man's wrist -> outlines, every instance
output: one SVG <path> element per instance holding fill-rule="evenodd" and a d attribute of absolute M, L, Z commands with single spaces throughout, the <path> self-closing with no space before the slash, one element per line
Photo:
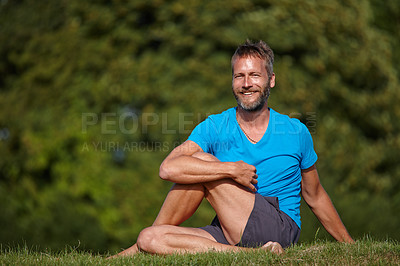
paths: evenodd
<path fill-rule="evenodd" d="M 226 172 L 225 173 L 227 178 L 235 179 L 233 178 L 235 178 L 236 166 L 234 162 L 220 162 L 224 165 L 223 170 L 224 168 Z"/>

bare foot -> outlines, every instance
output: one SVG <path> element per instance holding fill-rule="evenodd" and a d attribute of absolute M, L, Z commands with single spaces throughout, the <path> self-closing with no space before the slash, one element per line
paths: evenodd
<path fill-rule="evenodd" d="M 285 252 L 281 245 L 277 242 L 268 241 L 265 245 L 264 244 L 261 248 L 265 250 L 269 251 L 278 255 L 279 255 Z"/>
<path fill-rule="evenodd" d="M 113 256 L 108 257 L 107 259 L 110 259 L 122 256 L 132 256 L 138 253 L 139 251 L 137 244 L 134 244 L 134 245 L 127 249 L 126 249 L 119 253 Z"/>

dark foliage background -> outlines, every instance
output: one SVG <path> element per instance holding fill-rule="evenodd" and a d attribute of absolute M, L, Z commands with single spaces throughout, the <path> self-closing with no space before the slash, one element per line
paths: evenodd
<path fill-rule="evenodd" d="M 400 2 L 396 0 L 328 1 L 306 0 L 228 0 L 209 1 L 191 0 L 78 1 L 74 0 L 1 0 L 0 5 L 0 225 L 0 242 L 3 247 L 25 243 L 43 248 L 62 249 L 67 245 L 102 252 L 114 252 L 133 243 L 141 229 L 152 223 L 171 185 L 158 179 L 159 164 L 172 148 L 185 140 L 193 127 L 207 116 L 236 105 L 231 93 L 230 57 L 237 45 L 247 38 L 264 40 L 275 50 L 277 83 L 270 98 L 270 106 L 280 112 L 298 118 L 310 128 L 319 157 L 318 166 L 322 182 L 352 235 L 356 238 L 368 233 L 377 238 L 400 239 L 400 130 L 399 53 L 400 41 Z M 301 241 L 329 237 L 303 203 L 303 227 Z M 186 225 L 199 226 L 209 223 L 213 215 L 211 207 L 205 203 Z"/>

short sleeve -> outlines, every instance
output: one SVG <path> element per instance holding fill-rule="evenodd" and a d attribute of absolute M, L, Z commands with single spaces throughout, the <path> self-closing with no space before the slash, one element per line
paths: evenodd
<path fill-rule="evenodd" d="M 215 126 L 213 122 L 210 118 L 208 118 L 202 122 L 195 127 L 188 139 L 194 142 L 200 146 L 204 152 L 213 154 L 212 153 L 212 144 L 214 143 L 214 139 L 217 134 Z"/>
<path fill-rule="evenodd" d="M 300 124 L 302 125 L 301 136 L 300 134 L 301 140 L 300 138 L 301 144 L 301 155 L 302 155 L 300 167 L 302 169 L 306 169 L 314 165 L 318 158 L 316 153 L 314 149 L 313 142 L 310 132 L 304 124 Z"/>

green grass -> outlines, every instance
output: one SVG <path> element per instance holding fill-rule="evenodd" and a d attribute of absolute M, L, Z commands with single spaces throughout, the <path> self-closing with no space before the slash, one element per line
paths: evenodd
<path fill-rule="evenodd" d="M 256 249 L 252 252 L 228 253 L 213 253 L 213 252 L 201 254 L 172 255 L 164 256 L 159 255 L 139 254 L 132 257 L 124 257 L 106 260 L 107 255 L 100 255 L 77 251 L 71 248 L 61 252 L 41 252 L 26 248 L 4 249 L 0 252 L 0 265 L 90 265 L 94 264 L 99 265 L 205 265 L 265 265 L 269 264 L 280 265 L 316 265 L 396 265 L 400 265 L 400 244 L 394 241 L 375 241 L 367 238 L 359 241 L 352 245 L 337 243 L 338 242 L 319 241 L 309 244 L 300 244 L 286 250 L 285 254 L 279 256 Z"/>

